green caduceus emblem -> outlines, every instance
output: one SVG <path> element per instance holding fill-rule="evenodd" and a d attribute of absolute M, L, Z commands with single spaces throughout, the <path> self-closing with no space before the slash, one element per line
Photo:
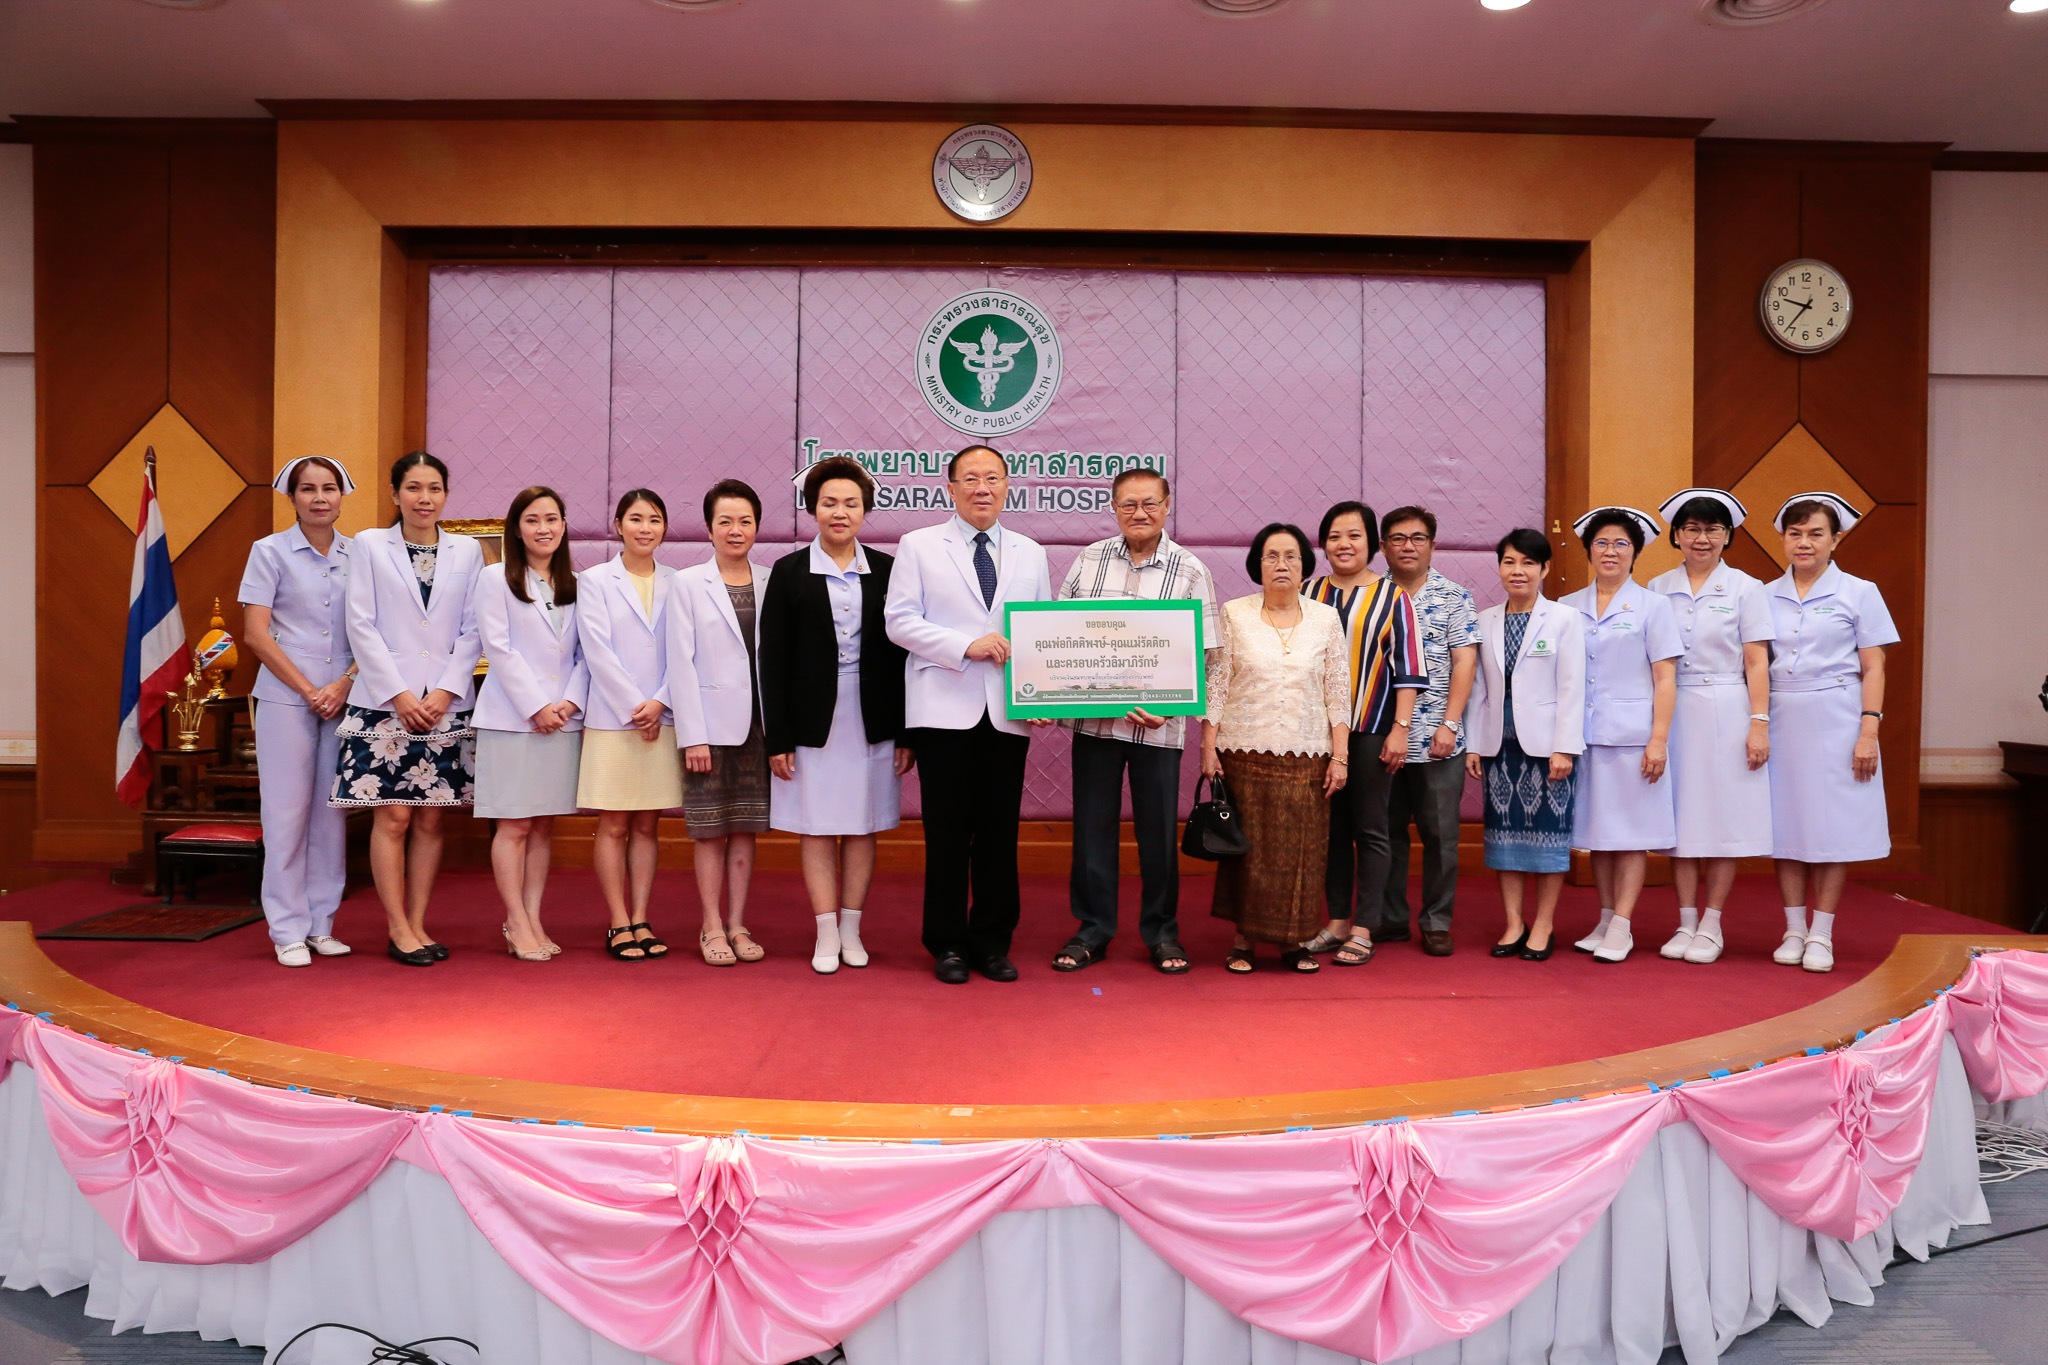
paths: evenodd
<path fill-rule="evenodd" d="M 1011 320 L 984 314 L 967 319 L 947 336 L 948 348 L 940 357 L 940 373 L 948 391 L 960 403 L 977 405 L 984 410 L 1006 407 L 1029 389 L 1037 374 L 1036 354 L 1023 328 Z"/>

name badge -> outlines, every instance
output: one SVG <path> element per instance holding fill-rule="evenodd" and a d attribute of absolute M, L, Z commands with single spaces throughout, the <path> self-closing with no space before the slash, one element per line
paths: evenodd
<path fill-rule="evenodd" d="M 1609 623 L 1610 629 L 1622 633 L 1634 633 L 1637 629 L 1637 625 L 1634 621 L 1623 619 L 1617 619 Z"/>
<path fill-rule="evenodd" d="M 1539 638 L 1531 648 L 1532 657 L 1550 657 L 1554 652 L 1551 643 L 1547 639 Z"/>
<path fill-rule="evenodd" d="M 1707 609 L 1714 612 L 1726 616 L 1734 613 L 1734 605 L 1720 602 L 1711 602 L 1706 604 Z"/>

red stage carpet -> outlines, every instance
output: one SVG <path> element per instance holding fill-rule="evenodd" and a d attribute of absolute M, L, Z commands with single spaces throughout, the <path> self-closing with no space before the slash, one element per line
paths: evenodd
<path fill-rule="evenodd" d="M 674 947 L 667 962 L 616 963 L 600 951 L 602 915 L 591 873 L 561 872 L 552 883 L 548 924 L 568 952 L 548 965 L 516 962 L 499 947 L 497 898 L 485 873 L 445 874 L 430 924 L 454 957 L 430 970 L 401 967 L 383 957 L 382 915 L 367 887 L 345 903 L 336 930 L 358 953 L 293 971 L 276 965 L 260 924 L 201 943 L 44 942 L 56 963 L 106 990 L 176 1016 L 267 1039 L 356 1056 L 492 1076 L 666 1092 L 788 1099 L 965 1104 L 1122 1102 L 1203 1098 L 1395 1084 L 1565 1063 L 1697 1037 L 1792 1010 L 1844 988 L 1882 960 L 1902 932 L 1969 933 L 1989 925 L 1869 887 L 1852 886 L 1841 909 L 1835 973 L 1821 976 L 1769 962 L 1783 925 L 1772 884 L 1746 877 L 1735 894 L 1728 955 L 1710 967 L 1662 961 L 1654 953 L 1676 921 L 1669 890 L 1650 891 L 1635 956 L 1616 967 L 1568 950 L 1596 915 L 1590 891 L 1567 888 L 1559 953 L 1543 965 L 1486 956 L 1500 921 L 1496 883 L 1474 877 L 1461 890 L 1456 957 L 1427 959 L 1414 943 L 1386 946 L 1371 965 L 1292 977 L 1268 955 L 1248 979 L 1221 970 L 1229 928 L 1207 916 L 1211 878 L 1184 881 L 1183 931 L 1196 970 L 1170 979 L 1151 970 L 1128 924 L 1109 961 L 1065 976 L 1046 965 L 1071 930 L 1064 878 L 1027 877 L 1017 984 L 939 985 L 918 942 L 918 878 L 880 878 L 864 921 L 874 965 L 819 978 L 807 966 L 812 932 L 795 873 L 761 874 L 749 919 L 770 955 L 763 963 L 711 969 L 696 956 L 697 902 L 688 873 L 662 874 L 653 919 Z M 15 894 L 0 902 L 0 915 L 51 928 L 137 899 L 133 891 L 80 880 Z M 1134 924 L 1135 881 L 1126 881 L 1126 913 Z"/>

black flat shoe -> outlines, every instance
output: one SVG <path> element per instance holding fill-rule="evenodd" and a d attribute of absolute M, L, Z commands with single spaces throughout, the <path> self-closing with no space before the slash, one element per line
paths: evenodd
<path fill-rule="evenodd" d="M 421 950 L 429 953 L 434 961 L 446 961 L 450 956 L 450 951 L 444 946 L 436 942 L 424 942 Z"/>
<path fill-rule="evenodd" d="M 1540 949 L 1531 948 L 1526 946 L 1527 936 L 1525 932 L 1524 943 L 1519 955 L 1522 961 L 1541 962 L 1549 960 L 1556 945 L 1554 933 L 1550 942 Z"/>
<path fill-rule="evenodd" d="M 934 961 L 934 975 L 940 982 L 948 984 L 964 984 L 970 980 L 970 971 L 967 963 L 961 955 L 951 952 L 942 954 Z"/>
<path fill-rule="evenodd" d="M 1518 939 L 1509 943 L 1497 943 L 1490 948 L 1490 956 L 1501 959 L 1516 957 L 1522 954 L 1526 947 L 1529 936 L 1529 931 L 1526 926 Z"/>
<path fill-rule="evenodd" d="M 394 941 L 387 939 L 387 954 L 394 961 L 404 965 L 419 967 L 433 966 L 438 960 L 426 945 L 411 951 L 401 950 Z"/>
<path fill-rule="evenodd" d="M 975 964 L 976 968 L 987 979 L 997 982 L 1015 982 L 1020 974 L 1012 961 L 1006 955 L 993 954 Z"/>

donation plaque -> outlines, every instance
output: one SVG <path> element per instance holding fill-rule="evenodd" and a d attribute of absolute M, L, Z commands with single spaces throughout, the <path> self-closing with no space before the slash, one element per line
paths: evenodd
<path fill-rule="evenodd" d="M 1200 715 L 1206 707 L 1202 602 L 1194 599 L 1090 599 L 1062 601 L 1008 603 L 1004 625 L 1013 649 L 1006 670 L 1009 715 L 1016 719 L 1122 716 L 1136 707 L 1161 716 Z"/>

